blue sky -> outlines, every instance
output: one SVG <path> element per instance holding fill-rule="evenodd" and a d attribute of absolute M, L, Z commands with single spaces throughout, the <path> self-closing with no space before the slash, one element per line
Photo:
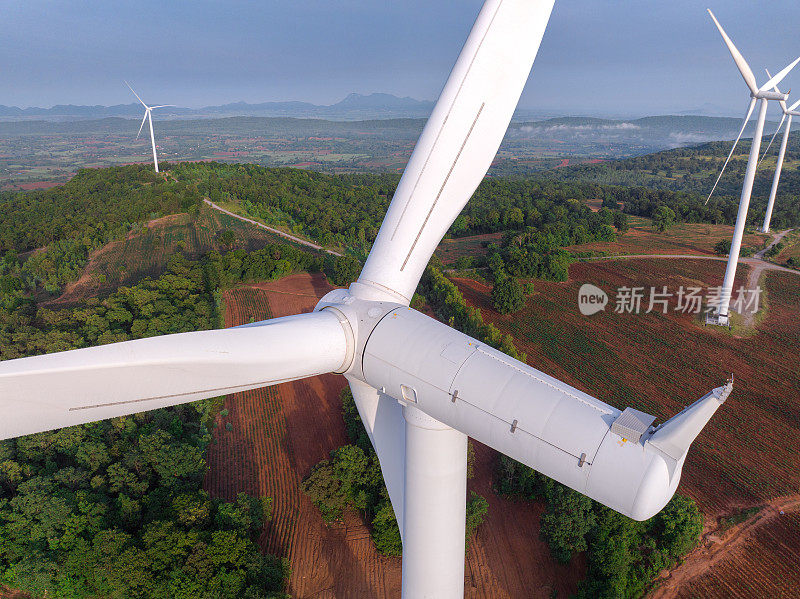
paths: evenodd
<path fill-rule="evenodd" d="M 326 104 L 338 101 L 349 92 L 384 92 L 435 100 L 482 3 L 478 0 L 381 1 L 377 0 L 209 1 L 84 1 L 4 0 L 0 16 L 0 105 L 47 106 L 59 103 L 92 104 L 128 103 L 133 99 L 121 81 L 128 78 L 148 101 L 194 107 L 238 101 L 302 100 Z M 800 1 L 776 0 L 769 2 L 664 0 L 558 0 L 520 106 L 576 114 L 654 115 L 692 109 L 707 103 L 739 116 L 748 101 L 746 89 L 705 9 L 710 5 L 761 80 L 764 66 L 777 70 L 800 54 Z M 800 67 L 786 81 L 800 91 Z"/>

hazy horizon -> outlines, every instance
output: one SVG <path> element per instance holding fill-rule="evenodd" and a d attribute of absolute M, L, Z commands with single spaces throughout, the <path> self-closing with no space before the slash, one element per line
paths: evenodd
<path fill-rule="evenodd" d="M 91 0 L 79 7 L 36 0 L 8 6 L 0 50 L 7 64 L 0 104 L 25 108 L 63 104 L 112 106 L 136 101 L 121 81 L 127 78 L 146 101 L 195 108 L 239 102 L 302 101 L 320 105 L 334 104 L 350 93 L 385 93 L 422 100 L 435 100 L 482 4 L 479 0 L 440 0 L 386 5 L 360 0 L 348 0 L 334 4 L 317 0 L 302 0 L 288 4 L 217 3 L 205 0 L 188 6 L 144 0 L 134 5 L 112 5 Z M 765 7 L 743 2 L 699 2 L 683 0 L 667 4 L 586 0 L 582 2 L 557 2 L 531 77 L 519 105 L 521 109 L 564 115 L 613 116 L 628 118 L 646 115 L 675 114 L 711 105 L 712 113 L 739 117 L 749 101 L 746 88 L 705 9 L 709 4 L 762 81 L 764 66 L 777 70 L 800 54 L 793 25 L 800 21 L 800 3 L 779 0 Z M 787 89 L 800 80 L 800 68 L 785 80 Z"/>

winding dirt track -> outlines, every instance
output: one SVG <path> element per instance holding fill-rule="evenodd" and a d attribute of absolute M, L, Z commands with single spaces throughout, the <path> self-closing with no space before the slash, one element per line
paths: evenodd
<path fill-rule="evenodd" d="M 270 227 L 259 222 L 245 217 L 220 207 L 209 199 L 205 197 L 204 201 L 207 205 L 214 209 L 239 220 L 256 226 L 257 227 L 278 235 L 297 243 L 311 248 L 316 250 L 323 251 L 336 256 L 342 256 L 341 253 L 323 247 L 275 228 Z"/>

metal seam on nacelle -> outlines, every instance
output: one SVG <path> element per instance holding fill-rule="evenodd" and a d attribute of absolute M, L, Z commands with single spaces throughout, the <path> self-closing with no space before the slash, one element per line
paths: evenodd
<path fill-rule="evenodd" d="M 480 352 L 484 355 L 496 360 L 541 383 L 556 390 L 569 397 L 573 398 L 586 405 L 606 415 L 612 415 L 613 412 L 605 410 L 582 398 L 552 384 L 522 369 L 517 366 L 479 348 L 476 348 L 476 351 Z"/>
<path fill-rule="evenodd" d="M 459 395 L 459 400 L 488 416 L 506 424 L 510 427 L 510 433 L 515 433 L 520 431 L 572 457 L 580 459 L 580 456 L 568 451 L 557 445 L 527 430 L 519 423 L 518 419 L 509 422 L 475 404 L 468 401 L 463 396 Z M 425 411 L 424 405 L 416 404 L 420 410 Z M 586 464 L 591 466 L 592 462 L 587 461 Z M 600 445 L 598 443 L 598 450 Z M 597 451 L 595 449 L 595 456 Z"/>
<path fill-rule="evenodd" d="M 408 208 L 411 203 L 414 194 L 430 159 L 438 143 L 440 137 L 451 114 L 452 110 L 461 94 L 461 91 L 472 70 L 473 65 L 503 3 L 503 0 L 500 0 L 473 55 L 445 116 L 430 151 L 427 156 L 413 189 L 408 198 L 390 239 L 393 241 Z"/>
<path fill-rule="evenodd" d="M 399 308 L 394 308 L 385 313 L 374 325 L 364 341 L 363 346 L 360 357 L 361 363 L 361 372 L 363 377 L 364 369 L 364 359 L 370 339 L 375 331 L 383 320 L 390 315 L 395 313 Z M 379 358 L 375 357 L 387 364 L 390 364 Z"/>

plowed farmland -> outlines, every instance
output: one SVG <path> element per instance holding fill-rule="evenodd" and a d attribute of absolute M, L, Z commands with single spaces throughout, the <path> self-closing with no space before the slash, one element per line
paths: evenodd
<path fill-rule="evenodd" d="M 711 286 L 720 285 L 724 264 L 710 261 L 684 259 L 678 260 L 638 260 L 574 264 L 568 283 L 535 282 L 536 293 L 516 315 L 501 316 L 491 308 L 488 287 L 469 279 L 456 281 L 468 302 L 481 308 L 486 319 L 513 336 L 532 365 L 618 407 L 632 406 L 656 415 L 660 422 L 734 375 L 734 391 L 693 446 L 683 472 L 680 490 L 696 499 L 712 528 L 720 517 L 795 494 L 800 486 L 800 322 L 797 312 L 800 301 L 800 277 L 790 273 L 767 271 L 761 281 L 766 291 L 768 311 L 753 335 L 743 339 L 717 328 L 704 327 L 698 317 L 669 310 L 667 314 L 615 314 L 613 294 L 607 310 L 586 318 L 577 309 L 578 287 L 588 281 L 610 292 L 621 286 Z M 797 535 L 795 516 L 788 516 L 755 533 L 743 554 L 731 553 L 673 597 L 786 597 L 800 595 L 800 562 L 795 541 L 786 541 L 792 531 Z M 746 280 L 746 270 L 741 267 L 736 288 Z M 757 568 L 751 580 L 750 568 Z"/>
<path fill-rule="evenodd" d="M 800 496 L 777 499 L 760 508 L 755 515 L 732 528 L 718 527 L 706 534 L 700 547 L 690 554 L 684 562 L 664 579 L 652 594 L 651 599 L 690 599 L 697 596 L 718 599 L 733 597 L 766 597 L 778 599 L 792 599 L 798 596 L 800 585 Z"/>
<path fill-rule="evenodd" d="M 299 489 L 303 477 L 333 449 L 347 443 L 338 396 L 345 379 L 328 375 L 226 397 L 227 417 L 220 416 L 207 457 L 209 469 L 204 486 L 212 495 L 230 498 L 241 492 L 273 497 L 273 518 L 263 531 L 260 542 L 264 549 L 288 559 L 292 570 L 289 591 L 293 597 L 366 598 L 400 597 L 400 559 L 379 556 L 359 515 L 350 512 L 341 524 L 326 527 L 317 510 Z M 570 566 L 559 566 L 550 558 L 548 548 L 538 539 L 538 523 L 541 506 L 502 499 L 491 492 L 494 451 L 476 444 L 475 476 L 469 486 L 489 500 L 490 511 L 467 554 L 466 597 L 474 598 L 550 597 L 554 590 L 562 597 L 574 592 L 586 565 L 578 558 Z M 321 275 L 300 274 L 278 281 L 228 290 L 225 295 L 227 326 L 310 310 L 330 287 Z"/>

